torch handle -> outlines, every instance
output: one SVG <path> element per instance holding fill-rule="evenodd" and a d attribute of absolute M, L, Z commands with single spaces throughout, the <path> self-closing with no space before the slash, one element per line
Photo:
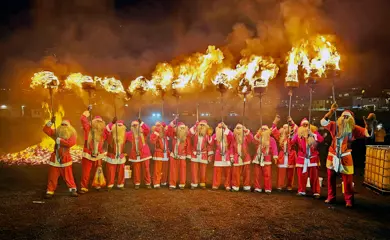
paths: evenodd
<path fill-rule="evenodd" d="M 242 127 L 243 125 L 242 130 L 243 128 L 242 141 L 241 146 L 242 146 L 243 146 L 244 142 L 244 138 L 245 134 L 244 129 L 245 123 L 245 119 L 246 103 L 246 94 L 244 94 L 243 107 L 243 112 Z M 241 148 L 241 152 L 242 151 L 242 147 Z"/>
<path fill-rule="evenodd" d="M 333 103 L 336 103 L 335 92 L 335 85 L 334 80 L 333 78 L 332 87 Z M 337 123 L 337 108 L 334 112 L 334 119 L 335 123 Z M 336 126 L 335 129 L 335 135 L 338 136 L 338 128 L 337 124 L 334 125 Z"/>
<path fill-rule="evenodd" d="M 176 138 L 178 135 L 178 126 L 179 110 L 179 97 L 177 94 L 176 99 L 176 125 L 175 123 L 176 127 Z M 178 139 L 177 140 L 178 142 Z"/>
<path fill-rule="evenodd" d="M 164 98 L 162 98 L 161 109 L 162 115 L 161 113 L 162 119 L 163 122 L 164 120 Z"/>
<path fill-rule="evenodd" d="M 51 109 L 51 117 L 55 116 L 53 105 L 53 89 L 51 88 L 49 88 L 50 97 L 51 107 L 50 105 Z M 58 151 L 59 149 L 59 145 L 57 145 L 55 149 L 56 159 L 58 159 L 60 163 L 61 161 Z M 57 138 L 57 133 L 55 120 L 53 124 L 54 126 L 54 133 L 55 139 L 54 138 L 55 142 Z"/>
<path fill-rule="evenodd" d="M 118 152 L 117 152 L 119 148 L 118 143 L 118 129 L 117 120 L 115 123 L 115 128 L 116 132 L 115 130 L 116 134 L 115 132 L 116 136 L 116 153 L 117 151 L 116 157 L 119 157 L 117 156 Z M 113 95 L 114 99 L 114 112 L 115 118 L 117 118 L 117 114 L 116 101 L 115 95 Z"/>
<path fill-rule="evenodd" d="M 262 100 L 263 96 L 261 93 L 259 96 L 260 101 L 259 99 L 260 109 L 260 127 L 262 127 L 263 123 L 262 108 Z"/>
<path fill-rule="evenodd" d="M 196 110 L 196 120 L 198 123 L 199 119 L 199 103 L 197 103 Z"/>
<path fill-rule="evenodd" d="M 313 89 L 314 88 L 310 87 L 309 94 L 310 99 L 309 102 L 309 133 L 311 130 L 310 128 L 311 122 L 312 106 L 312 99 Z"/>
<path fill-rule="evenodd" d="M 91 108 L 89 117 L 90 119 L 90 126 L 92 138 L 93 147 L 95 146 L 94 137 L 94 131 L 92 127 L 92 110 Z M 91 104 L 91 90 L 88 90 L 88 100 L 90 106 Z"/>

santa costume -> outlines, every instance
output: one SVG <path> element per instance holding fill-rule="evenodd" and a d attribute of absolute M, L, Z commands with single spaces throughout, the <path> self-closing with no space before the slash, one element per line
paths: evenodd
<path fill-rule="evenodd" d="M 185 124 L 181 122 L 177 123 L 174 119 L 168 126 L 168 135 L 172 140 L 172 150 L 170 154 L 169 169 L 169 189 L 175 189 L 179 180 L 179 188 L 184 190 L 186 183 L 186 159 L 192 157 L 189 155 L 190 151 L 190 139 L 188 133 L 188 128 Z"/>
<path fill-rule="evenodd" d="M 315 126 L 311 125 L 309 129 L 309 122 L 305 117 L 301 122 L 296 134 L 292 137 L 291 143 L 298 146 L 298 155 L 296 161 L 296 165 L 298 180 L 298 195 L 302 196 L 306 195 L 306 188 L 308 176 L 310 179 L 310 184 L 313 195 L 315 198 L 319 198 L 320 196 L 319 171 L 320 163 L 319 153 L 317 149 L 317 144 L 323 142 L 324 138 L 320 135 Z"/>
<path fill-rule="evenodd" d="M 63 120 L 60 126 L 55 130 L 52 127 L 56 119 L 52 119 L 52 121 L 50 121 L 44 126 L 43 131 L 50 137 L 55 141 L 54 151 L 51 155 L 49 162 L 50 168 L 49 166 L 48 182 L 46 194 L 46 198 L 51 198 L 56 190 L 59 176 L 62 176 L 72 196 L 77 196 L 77 188 L 74 179 L 72 169 L 72 165 L 73 161 L 70 152 L 70 148 L 76 144 L 77 136 L 76 130 L 71 126 L 70 121 L 66 120 Z"/>
<path fill-rule="evenodd" d="M 197 188 L 199 184 L 202 189 L 206 189 L 206 171 L 208 162 L 210 161 L 214 151 L 211 150 L 211 136 L 207 134 L 209 127 L 206 120 L 202 120 L 192 127 L 191 127 L 189 132 L 191 141 L 190 151 L 191 159 L 191 189 Z"/>
<path fill-rule="evenodd" d="M 237 124 L 234 130 L 234 140 L 231 146 L 231 156 L 233 160 L 232 173 L 232 178 L 231 182 L 233 191 L 239 191 L 240 185 L 241 175 L 243 178 L 243 191 L 251 191 L 250 174 L 251 170 L 250 169 L 251 157 L 249 151 L 249 145 L 253 140 L 253 136 L 249 129 L 247 129 L 241 124 Z"/>
<path fill-rule="evenodd" d="M 267 125 L 263 125 L 256 135 L 254 137 L 254 142 L 256 145 L 256 152 L 255 156 L 253 160 L 254 168 L 254 192 L 262 192 L 261 179 L 265 180 L 264 181 L 264 188 L 266 193 L 272 193 L 272 178 L 271 174 L 272 170 L 272 159 L 276 160 L 278 158 L 278 154 L 277 145 L 275 139 L 271 135 L 271 130 Z"/>
<path fill-rule="evenodd" d="M 215 130 L 215 134 L 211 137 L 211 148 L 214 153 L 214 158 L 213 178 L 212 189 L 217 190 L 220 186 L 222 174 L 224 178 L 224 184 L 225 190 L 230 191 L 231 189 L 231 161 L 233 160 L 233 156 L 231 159 L 231 147 L 233 140 L 233 134 L 227 127 L 224 123 L 219 123 Z"/>
<path fill-rule="evenodd" d="M 169 154 L 170 152 L 168 147 L 169 141 L 167 134 L 169 128 L 164 124 L 160 122 L 156 122 L 155 126 L 152 127 L 152 132 L 150 136 L 150 143 L 154 145 L 154 152 L 153 156 L 154 164 L 154 169 L 153 180 L 154 188 L 160 188 L 160 186 L 166 186 L 168 177 L 168 168 Z"/>
<path fill-rule="evenodd" d="M 146 124 L 140 120 L 138 120 L 131 123 L 130 139 L 132 144 L 129 157 L 129 161 L 132 162 L 133 167 L 132 172 L 133 170 L 133 178 L 135 189 L 139 189 L 141 181 L 141 167 L 143 172 L 144 182 L 147 188 L 150 189 L 151 180 L 150 171 L 150 159 L 152 158 L 151 153 L 149 147 L 146 142 L 147 137 L 150 131 L 150 129 L 147 124 Z"/>
<path fill-rule="evenodd" d="M 333 115 L 336 108 L 332 108 L 324 117 L 321 121 L 321 125 L 325 127 L 330 133 L 332 137 L 332 143 L 330 146 L 326 164 L 328 179 L 328 194 L 326 203 L 334 203 L 336 199 L 336 177 L 337 173 L 341 173 L 344 189 L 344 198 L 346 203 L 346 207 L 352 207 L 354 198 L 353 181 L 354 168 L 352 155 L 351 154 L 352 150 L 350 147 L 350 143 L 355 139 L 368 137 L 370 136 L 367 129 L 368 127 L 365 121 L 366 128 L 355 125 L 354 115 L 351 111 L 347 110 L 343 112 L 336 122 L 330 121 L 330 117 Z"/>
<path fill-rule="evenodd" d="M 81 117 L 81 122 L 84 132 L 84 145 L 82 157 L 82 165 L 81 188 L 80 193 L 84 193 L 88 192 L 90 181 L 90 175 L 94 176 L 97 169 L 102 164 L 102 160 L 105 156 L 105 152 L 103 148 L 104 143 L 107 138 L 106 124 L 100 116 L 95 116 L 91 123 L 89 119 L 90 115 L 90 111 L 85 111 Z M 100 189 L 97 186 L 96 189 Z"/>
<path fill-rule="evenodd" d="M 131 140 L 130 133 L 126 131 L 127 129 L 125 125 L 123 120 L 119 120 L 119 121 L 108 124 L 106 128 L 108 134 L 107 138 L 108 146 L 107 155 L 105 159 L 106 163 L 107 189 L 109 190 L 113 188 L 115 179 L 116 173 L 118 173 L 117 180 L 117 188 L 123 190 L 125 181 L 124 167 L 126 160 L 124 152 L 125 152 L 125 146 L 126 142 Z"/>
<path fill-rule="evenodd" d="M 296 132 L 298 127 L 291 119 L 288 124 L 284 124 L 282 128 L 278 129 L 277 127 L 278 119 L 275 120 L 272 127 L 272 132 L 278 144 L 280 149 L 277 163 L 277 189 L 280 191 L 284 189 L 291 191 L 293 186 L 294 177 L 294 173 L 297 155 L 295 150 L 291 142 L 291 138 Z"/>

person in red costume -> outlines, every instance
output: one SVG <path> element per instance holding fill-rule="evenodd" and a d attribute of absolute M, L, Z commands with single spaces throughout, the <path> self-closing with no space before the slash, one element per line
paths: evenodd
<path fill-rule="evenodd" d="M 155 126 L 152 127 L 152 132 L 150 136 L 150 141 L 154 146 L 154 152 L 153 156 L 154 164 L 154 171 L 153 180 L 154 188 L 158 189 L 162 186 L 166 186 L 168 177 L 168 168 L 169 154 L 170 152 L 168 146 L 169 145 L 168 138 L 168 127 L 160 122 L 156 122 Z"/>
<path fill-rule="evenodd" d="M 174 119 L 168 126 L 168 135 L 172 140 L 172 150 L 170 154 L 169 171 L 170 175 L 169 176 L 169 189 L 175 189 L 177 185 L 177 181 L 179 181 L 179 187 L 182 191 L 185 187 L 186 183 L 186 159 L 190 157 L 190 151 L 189 147 L 190 147 L 189 129 L 185 124 L 181 122 L 177 122 L 177 119 Z"/>
<path fill-rule="evenodd" d="M 365 118 L 364 117 L 365 128 L 356 125 L 355 122 L 354 115 L 351 111 L 347 110 L 343 112 L 336 122 L 330 120 L 337 108 L 335 103 L 330 110 L 321 121 L 321 125 L 329 131 L 332 137 L 332 142 L 330 146 L 326 164 L 328 179 L 328 195 L 325 203 L 334 203 L 336 199 L 336 177 L 337 173 L 340 173 L 344 184 L 344 198 L 346 203 L 346 207 L 352 207 L 354 198 L 353 181 L 354 168 L 352 155 L 351 154 L 352 150 L 349 144 L 356 139 L 370 137 L 368 130 L 369 127 Z M 370 113 L 369 117 L 375 115 Z"/>
<path fill-rule="evenodd" d="M 240 182 L 241 174 L 243 177 L 243 190 L 248 192 L 251 190 L 250 175 L 251 169 L 250 171 L 251 157 L 249 151 L 249 145 L 253 140 L 253 136 L 249 129 L 247 129 L 240 123 L 235 126 L 234 133 L 234 140 L 231 146 L 231 156 L 233 157 L 232 178 L 232 191 L 239 191 L 240 186 Z"/>
<path fill-rule="evenodd" d="M 137 121 L 133 121 L 131 124 L 130 139 L 132 144 L 129 157 L 129 161 L 132 162 L 133 168 L 133 178 L 135 189 L 139 189 L 141 181 L 141 167 L 143 171 L 144 180 L 145 184 L 148 189 L 151 189 L 150 163 L 150 158 L 152 158 L 151 154 L 150 149 L 146 142 L 147 136 L 149 135 L 150 129 L 147 124 L 146 124 L 139 119 Z"/>
<path fill-rule="evenodd" d="M 105 152 L 103 148 L 104 143 L 107 138 L 106 124 L 100 116 L 95 116 L 91 122 L 89 118 L 91 114 L 92 106 L 90 105 L 87 112 L 86 110 L 81 117 L 81 122 L 84 132 L 84 145 L 82 159 L 82 165 L 81 188 L 79 193 L 83 194 L 87 192 L 89 187 L 90 181 L 90 175 L 94 176 L 97 168 L 102 166 L 102 160 L 105 156 Z M 100 188 L 96 188 L 97 190 Z"/>
<path fill-rule="evenodd" d="M 76 197 L 78 196 L 77 192 L 77 188 L 74 179 L 72 169 L 72 165 L 73 161 L 70 152 L 70 148 L 76 144 L 77 138 L 77 134 L 75 129 L 71 125 L 69 120 L 63 120 L 61 124 L 57 129 L 53 129 L 52 127 L 55 122 L 55 116 L 43 128 L 44 133 L 45 133 L 55 141 L 54 151 L 51 155 L 49 162 L 50 167 L 49 168 L 48 181 L 46 194 L 45 198 L 51 199 L 57 187 L 58 181 L 58 177 L 61 175 L 69 189 L 71 196 Z"/>
<path fill-rule="evenodd" d="M 296 160 L 296 166 L 298 178 L 298 191 L 297 195 L 302 196 L 306 195 L 306 188 L 308 176 L 310 179 L 310 183 L 314 198 L 320 198 L 320 194 L 319 173 L 320 162 L 319 153 L 317 149 L 317 144 L 323 142 L 324 138 L 318 132 L 316 127 L 312 125 L 309 126 L 308 120 L 305 117 L 301 122 L 300 126 L 290 142 L 294 145 L 298 145 L 298 156 Z"/>
<path fill-rule="evenodd" d="M 190 128 L 190 133 L 191 145 L 190 149 L 191 161 L 191 189 L 195 189 L 199 184 L 202 189 L 206 189 L 206 173 L 207 165 L 211 160 L 213 153 L 211 149 L 211 137 L 207 133 L 209 127 L 206 120 L 202 120 L 196 123 L 193 127 Z M 200 180 L 198 179 L 200 175 Z"/>
<path fill-rule="evenodd" d="M 277 189 L 280 191 L 284 189 L 284 188 L 291 192 L 292 190 L 294 178 L 294 173 L 297 155 L 295 150 L 290 140 L 291 138 L 296 132 L 298 128 L 296 124 L 293 121 L 291 117 L 288 117 L 288 123 L 283 125 L 283 127 L 277 130 L 277 125 L 280 121 L 280 117 L 276 116 L 272 127 L 272 131 L 275 138 L 279 145 L 280 149 L 277 164 L 278 168 L 277 171 L 278 175 L 277 182 Z M 287 179 L 287 184 L 285 183 Z"/>
<path fill-rule="evenodd" d="M 226 125 L 222 122 L 223 123 L 219 123 L 215 130 L 215 134 L 211 137 L 211 148 L 214 153 L 214 159 L 213 178 L 212 189 L 217 190 L 220 185 L 222 174 L 225 180 L 224 185 L 226 191 L 231 191 L 231 162 L 233 159 L 233 155 L 231 158 L 231 147 L 233 140 L 233 133 L 228 129 Z"/>
<path fill-rule="evenodd" d="M 278 156 L 278 152 L 277 145 L 275 139 L 271 135 L 271 130 L 267 125 L 263 125 L 254 137 L 254 141 L 256 145 L 256 153 L 253 161 L 255 173 L 254 180 L 254 192 L 262 192 L 261 181 L 262 177 L 264 181 L 264 188 L 266 193 L 269 194 L 272 192 L 272 178 L 271 174 L 272 170 L 272 159 L 277 160 Z"/>
<path fill-rule="evenodd" d="M 107 138 L 108 146 L 107 155 L 105 159 L 106 163 L 107 188 L 110 190 L 113 188 L 115 180 L 116 173 L 118 172 L 117 181 L 117 188 L 123 191 L 125 182 L 124 167 L 126 161 L 125 154 L 125 146 L 126 142 L 131 140 L 129 132 L 126 132 L 127 129 L 125 125 L 123 120 L 116 121 L 116 118 L 114 118 L 113 122 L 107 125 L 106 129 L 108 134 Z"/>

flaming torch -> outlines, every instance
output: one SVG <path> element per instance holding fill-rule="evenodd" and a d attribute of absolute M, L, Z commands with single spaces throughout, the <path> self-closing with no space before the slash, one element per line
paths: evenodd
<path fill-rule="evenodd" d="M 252 91 L 252 87 L 249 82 L 249 81 L 244 78 L 240 81 L 238 88 L 238 93 L 243 95 L 243 110 L 242 125 L 245 126 L 245 122 L 246 104 L 246 99 L 248 94 Z M 244 142 L 244 133 L 242 136 L 242 142 Z"/>
<path fill-rule="evenodd" d="M 171 84 L 174 74 L 172 66 L 167 63 L 159 63 L 156 67 L 156 69 L 152 75 L 152 79 L 150 85 L 152 90 L 156 90 L 155 93 L 159 93 L 161 97 L 162 102 L 161 105 L 162 116 L 162 120 L 164 120 L 164 106 L 165 94 L 168 87 Z"/>
<path fill-rule="evenodd" d="M 123 94 L 125 93 L 124 88 L 120 80 L 118 80 L 113 77 L 106 77 L 103 79 L 97 77 L 95 80 L 98 82 L 100 82 L 101 86 L 108 92 L 113 94 L 114 110 L 114 114 L 116 119 L 117 117 L 116 98 L 117 94 Z M 117 125 L 117 123 L 115 123 L 116 125 L 116 136 L 118 136 Z M 118 137 L 116 137 L 117 141 L 116 144 L 118 147 Z"/>
<path fill-rule="evenodd" d="M 88 92 L 88 104 L 91 105 L 91 102 L 92 92 L 96 90 L 96 83 L 92 77 L 78 73 L 72 73 L 66 78 L 65 83 L 65 88 L 72 88 L 73 86 L 77 88 L 78 89 L 82 89 Z M 92 114 L 90 114 L 90 126 L 92 126 Z M 93 128 L 91 131 L 92 135 L 92 139 L 94 139 L 94 133 Z M 91 109 L 88 110 L 91 111 Z"/>
<path fill-rule="evenodd" d="M 51 119 L 54 115 L 53 106 L 53 92 L 58 89 L 59 84 L 59 80 L 58 79 L 54 74 L 53 72 L 45 71 L 40 71 L 42 72 L 35 73 L 33 77 L 30 79 L 32 80 L 30 86 L 33 89 L 37 87 L 42 87 L 46 89 L 49 89 L 50 99 L 50 111 Z M 58 154 L 58 150 L 59 146 L 57 146 L 56 151 L 56 155 L 57 159 L 60 159 Z M 56 125 L 54 121 L 54 130 L 56 136 Z"/>
<path fill-rule="evenodd" d="M 227 90 L 232 88 L 232 86 L 229 82 L 233 79 L 229 76 L 232 76 L 227 73 L 227 71 L 222 71 L 222 72 L 218 74 L 212 82 L 213 84 L 217 86 L 217 89 L 220 93 L 221 102 L 220 100 L 221 108 L 221 121 L 223 124 L 224 120 L 224 108 L 223 97 Z M 223 128 L 222 130 L 221 147 L 223 149 L 223 142 L 224 136 L 223 138 L 224 130 Z M 221 156 L 224 157 L 224 153 L 225 154 L 222 150 Z"/>

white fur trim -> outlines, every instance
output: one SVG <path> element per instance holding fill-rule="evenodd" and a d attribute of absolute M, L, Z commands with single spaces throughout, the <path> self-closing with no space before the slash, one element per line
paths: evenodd
<path fill-rule="evenodd" d="M 246 191 L 251 189 L 251 186 L 245 186 L 244 185 L 243 190 L 247 190 Z"/>
<path fill-rule="evenodd" d="M 88 118 L 90 116 L 90 112 L 88 111 L 84 111 L 82 115 Z"/>
<path fill-rule="evenodd" d="M 224 135 L 228 135 L 230 132 L 230 131 L 227 127 L 224 131 Z"/>
<path fill-rule="evenodd" d="M 257 192 L 261 193 L 262 191 L 262 189 L 256 188 L 255 187 L 254 191 Z"/>
<path fill-rule="evenodd" d="M 365 129 L 365 137 L 370 137 L 369 132 L 368 134 L 368 129 Z"/>
<path fill-rule="evenodd" d="M 208 164 L 208 160 L 200 159 L 199 161 L 198 158 L 191 158 L 191 162 L 196 162 L 204 164 Z"/>
<path fill-rule="evenodd" d="M 179 188 L 180 187 L 184 188 L 185 186 L 185 184 L 179 184 Z"/>
<path fill-rule="evenodd" d="M 61 138 L 58 137 L 56 140 L 56 144 L 59 145 L 61 141 Z"/>
<path fill-rule="evenodd" d="M 124 184 L 118 184 L 117 187 L 119 188 L 123 188 L 124 186 Z"/>
<path fill-rule="evenodd" d="M 116 159 L 115 158 L 105 157 L 104 161 L 106 161 L 108 163 L 116 165 L 125 163 L 126 162 L 126 158 L 124 157 Z"/>
<path fill-rule="evenodd" d="M 153 160 L 158 161 L 168 161 L 169 160 L 168 156 L 167 158 L 161 157 L 153 157 Z"/>
<path fill-rule="evenodd" d="M 94 161 L 102 159 L 105 157 L 106 153 L 101 153 L 97 156 L 96 157 L 92 157 L 91 154 L 87 153 L 88 152 L 83 152 L 82 155 L 82 157 L 87 159 L 91 161 Z"/>
<path fill-rule="evenodd" d="M 109 126 L 108 124 L 106 127 L 106 129 L 108 132 L 112 132 L 112 131 Z"/>
<path fill-rule="evenodd" d="M 214 161 L 214 166 L 217 167 L 229 167 L 231 166 L 231 162 L 229 161 Z"/>
<path fill-rule="evenodd" d="M 152 156 L 149 156 L 144 158 L 137 160 L 139 159 L 129 159 L 130 162 L 142 162 L 148 160 L 152 158 Z"/>
<path fill-rule="evenodd" d="M 194 126 L 190 128 L 190 132 L 191 134 L 195 134 L 195 127 Z"/>
<path fill-rule="evenodd" d="M 342 116 L 347 116 L 352 117 L 352 114 L 348 111 L 343 111 L 341 115 Z"/>
<path fill-rule="evenodd" d="M 157 136 L 159 136 L 159 133 L 155 131 L 155 132 L 152 133 L 155 134 Z"/>
<path fill-rule="evenodd" d="M 325 126 L 324 127 L 328 125 L 329 125 L 330 121 L 331 120 L 327 120 L 323 118 L 322 118 L 320 122 L 321 126 Z"/>
<path fill-rule="evenodd" d="M 142 127 L 144 124 L 144 122 L 141 122 L 140 126 Z"/>
<path fill-rule="evenodd" d="M 208 151 L 208 154 L 209 156 L 214 154 L 214 151 Z"/>
<path fill-rule="evenodd" d="M 46 126 L 50 127 L 54 124 L 50 121 L 48 121 L 46 124 Z"/>
<path fill-rule="evenodd" d="M 198 187 L 198 184 L 192 183 L 191 182 L 191 187 Z"/>
<path fill-rule="evenodd" d="M 278 159 L 278 157 L 279 156 L 275 155 L 274 154 L 273 159 Z"/>
<path fill-rule="evenodd" d="M 170 154 L 170 156 L 173 158 L 179 160 L 180 159 L 181 160 L 185 160 L 187 158 L 191 158 L 191 156 L 182 155 L 178 154 L 176 157 L 172 151 Z"/>
<path fill-rule="evenodd" d="M 71 166 L 73 162 L 71 161 L 68 162 L 63 164 L 60 164 L 58 160 L 57 162 L 57 158 L 55 162 L 48 162 L 49 165 L 55 167 L 64 167 Z"/>

